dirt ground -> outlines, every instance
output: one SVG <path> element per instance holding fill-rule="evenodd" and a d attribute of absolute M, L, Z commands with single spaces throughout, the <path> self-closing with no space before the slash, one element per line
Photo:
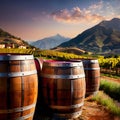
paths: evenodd
<path fill-rule="evenodd" d="M 98 102 L 89 101 L 89 99 L 85 100 L 85 102 L 83 108 L 82 115 L 77 119 L 74 120 L 120 120 L 120 118 L 111 114 L 105 107 L 99 104 L 96 103 Z"/>
<path fill-rule="evenodd" d="M 120 83 L 120 79 L 113 78 L 104 76 L 101 76 L 101 80 L 102 79 L 108 80 Z"/>
<path fill-rule="evenodd" d="M 98 102 L 89 101 L 89 98 L 88 98 L 86 99 L 85 100 L 85 104 L 84 104 L 82 113 L 81 117 L 80 117 L 77 119 L 75 120 L 120 120 L 120 117 L 115 116 L 110 113 L 105 107 L 99 104 L 96 103 Z M 120 83 L 120 79 L 117 79 L 104 76 L 101 76 L 101 79 L 103 79 L 112 81 Z M 82 119 L 79 119 L 80 118 Z"/>

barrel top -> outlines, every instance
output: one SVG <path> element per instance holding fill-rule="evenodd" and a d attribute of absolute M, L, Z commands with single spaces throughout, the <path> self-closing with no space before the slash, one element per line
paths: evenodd
<path fill-rule="evenodd" d="M 82 62 L 81 61 L 79 62 L 75 61 L 77 62 L 73 61 L 63 61 L 51 60 L 47 60 L 43 62 L 43 65 L 48 66 L 50 66 L 55 67 L 53 66 L 58 67 L 76 67 L 83 66 Z"/>
<path fill-rule="evenodd" d="M 82 59 L 70 59 L 70 61 L 81 62 L 79 61 L 85 62 L 98 63 L 98 59 L 93 59 L 95 58 L 91 59 L 93 58 L 86 59 L 80 58 Z"/>
<path fill-rule="evenodd" d="M 34 59 L 33 56 L 34 55 L 26 54 L 0 54 L 0 61 L 4 61 L 15 60 L 27 60 Z"/>
<path fill-rule="evenodd" d="M 96 59 L 84 59 L 83 62 L 86 63 L 98 63 L 98 60 Z"/>

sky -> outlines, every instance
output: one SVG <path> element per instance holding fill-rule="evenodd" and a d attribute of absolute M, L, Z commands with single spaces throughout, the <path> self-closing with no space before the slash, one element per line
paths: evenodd
<path fill-rule="evenodd" d="M 120 0 L 0 0 L 0 28 L 10 33 L 15 36 L 20 37 L 21 39 L 30 41 L 32 40 L 34 41 L 59 34 L 63 36 L 73 38 L 84 31 L 94 26 L 104 20 L 110 20 L 113 18 L 120 18 Z"/>

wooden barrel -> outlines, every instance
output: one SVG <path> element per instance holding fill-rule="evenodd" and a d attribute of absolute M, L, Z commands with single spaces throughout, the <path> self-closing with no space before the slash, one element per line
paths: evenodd
<path fill-rule="evenodd" d="M 36 104 L 37 96 L 38 83 L 37 82 L 37 74 L 35 65 L 33 55 L 25 55 L 3 54 L 5 55 L 0 55 L 0 120 L 32 120 L 33 118 L 34 113 Z"/>
<path fill-rule="evenodd" d="M 100 83 L 100 69 L 99 64 L 97 59 L 86 59 L 82 60 L 83 62 L 83 64 L 85 72 L 86 86 L 86 97 L 90 95 L 93 95 L 97 93 L 99 89 Z"/>
<path fill-rule="evenodd" d="M 94 95 L 98 92 L 100 84 L 100 69 L 99 64 L 97 59 L 71 59 L 71 61 L 76 61 L 77 62 L 82 61 L 83 63 L 85 73 L 86 87 L 86 96 L 85 94 L 86 97 L 92 95 Z"/>
<path fill-rule="evenodd" d="M 77 62 L 59 61 L 53 61 L 47 60 L 49 61 L 44 61 L 43 64 L 41 76 L 42 78 L 42 85 L 43 97 L 44 101 L 48 108 L 52 111 L 54 116 L 56 116 L 64 118 L 74 118 L 79 116 L 80 114 L 81 116 L 82 108 L 82 107 L 84 103 L 85 91 L 86 87 L 85 80 L 85 76 L 82 62 Z"/>

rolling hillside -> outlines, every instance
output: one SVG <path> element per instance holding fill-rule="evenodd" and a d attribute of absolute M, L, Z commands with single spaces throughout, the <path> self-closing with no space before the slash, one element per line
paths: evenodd
<path fill-rule="evenodd" d="M 103 21 L 97 25 L 85 31 L 69 41 L 65 42 L 58 46 L 59 47 L 76 47 L 82 49 L 86 51 L 89 51 L 95 53 L 116 53 L 117 50 L 119 54 L 120 48 L 120 19 L 116 18 L 115 18 L 109 21 Z"/>
<path fill-rule="evenodd" d="M 16 48 L 20 46 L 33 47 L 31 46 L 26 42 L 20 38 L 16 37 L 5 31 L 1 29 L 0 30 L 0 44 L 14 44 Z"/>
<path fill-rule="evenodd" d="M 61 46 L 61 48 L 59 47 L 52 49 L 54 50 L 66 53 L 72 53 L 78 55 L 80 55 L 85 53 L 87 52 L 83 50 L 75 47 L 62 48 Z"/>

